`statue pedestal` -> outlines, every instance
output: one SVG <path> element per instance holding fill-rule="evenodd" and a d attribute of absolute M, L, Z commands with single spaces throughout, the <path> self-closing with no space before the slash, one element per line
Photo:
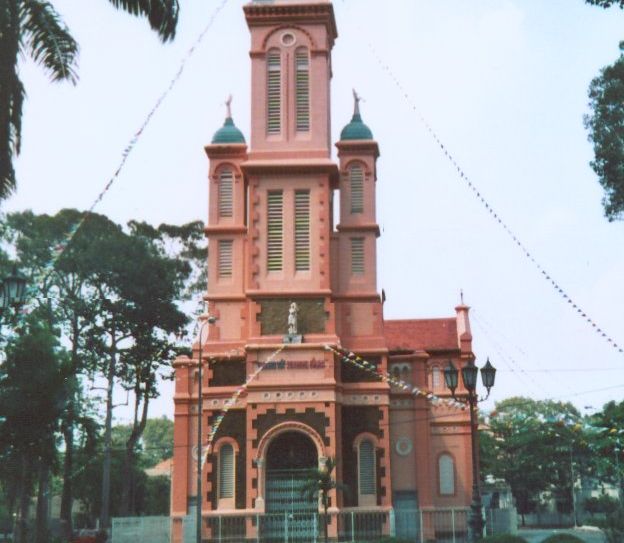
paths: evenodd
<path fill-rule="evenodd" d="M 302 343 L 302 335 L 292 334 L 293 335 L 290 334 L 283 336 L 283 343 L 286 344 L 298 344 Z"/>

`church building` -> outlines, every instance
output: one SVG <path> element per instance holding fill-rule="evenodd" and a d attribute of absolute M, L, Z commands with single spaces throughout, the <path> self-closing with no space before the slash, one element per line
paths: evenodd
<path fill-rule="evenodd" d="M 330 457 L 335 463 L 335 478 L 345 486 L 330 492 L 330 537 L 349 529 L 340 523 L 344 513 L 377 512 L 380 532 L 390 533 L 391 516 L 397 512 L 469 506 L 472 481 L 469 412 L 430 398 L 450 398 L 442 372 L 450 359 L 459 368 L 473 357 L 467 305 L 460 304 L 448 318 L 385 320 L 382 295 L 378 292 L 376 243 L 380 233 L 376 218 L 377 162 L 379 147 L 370 128 L 363 121 L 356 93 L 353 116 L 336 141 L 337 161 L 332 158 L 330 87 L 332 72 L 331 51 L 338 33 L 330 0 L 255 0 L 243 7 L 251 38 L 251 122 L 249 143 L 235 124 L 229 109 L 225 122 L 207 146 L 209 189 L 207 235 L 209 241 L 207 311 L 217 321 L 206 325 L 201 352 L 196 342 L 192 356 L 175 360 L 175 424 L 171 516 L 173 542 L 183 542 L 183 519 L 197 512 L 197 425 L 202 424 L 205 459 L 202 470 L 202 513 L 205 540 L 214 539 L 215 519 L 231 519 L 229 526 L 251 540 L 283 528 L 283 512 L 319 511 L 319 504 L 299 490 L 310 468 L 323 467 Z M 356 353 L 366 364 L 347 361 L 343 353 Z M 399 380 L 427 393 L 419 394 L 396 384 Z M 204 400 L 201 414 L 197 408 L 199 387 Z M 202 363 L 203 381 L 198 383 L 198 363 Z"/>

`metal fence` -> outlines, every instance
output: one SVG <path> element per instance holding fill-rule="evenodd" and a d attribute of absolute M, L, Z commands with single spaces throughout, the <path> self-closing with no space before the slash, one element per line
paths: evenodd
<path fill-rule="evenodd" d="M 143 541 L 153 543 L 170 543 L 170 535 L 171 523 L 169 517 L 157 516 L 159 517 L 138 517 L 112 518 L 112 539 L 113 543 L 139 543 Z"/>
<path fill-rule="evenodd" d="M 447 509 L 344 511 L 328 515 L 328 533 L 331 540 L 346 543 L 373 543 L 391 535 L 415 543 L 467 543 L 469 512 L 467 508 Z M 286 512 L 282 513 L 218 515 L 206 517 L 204 525 L 204 539 L 213 543 L 323 543 L 325 515 L 308 512 Z M 171 519 L 167 517 L 137 517 L 133 518 L 114 518 L 112 528 L 112 543 L 138 543 L 145 540 L 151 543 L 169 543 L 171 534 Z M 182 538 L 184 543 L 195 543 L 196 515 L 189 515 L 183 519 Z M 494 520 L 489 524 L 494 529 Z"/>

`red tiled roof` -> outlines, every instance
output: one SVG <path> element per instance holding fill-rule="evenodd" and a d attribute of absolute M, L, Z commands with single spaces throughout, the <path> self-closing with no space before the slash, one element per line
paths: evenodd
<path fill-rule="evenodd" d="M 455 318 L 439 318 L 435 319 L 389 320 L 384 321 L 385 337 L 389 351 L 406 350 L 420 350 L 429 351 L 458 349 L 457 327 Z"/>

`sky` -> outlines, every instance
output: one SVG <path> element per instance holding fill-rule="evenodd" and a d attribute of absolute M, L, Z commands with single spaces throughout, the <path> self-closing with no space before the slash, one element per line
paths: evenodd
<path fill-rule="evenodd" d="M 333 52 L 332 130 L 334 142 L 352 114 L 352 87 L 363 96 L 362 115 L 380 145 L 377 188 L 378 218 L 382 234 L 378 242 L 378 286 L 386 291 L 385 318 L 452 317 L 462 291 L 470 308 L 475 352 L 480 366 L 488 356 L 499 372 L 486 409 L 513 394 L 573 402 L 583 413 L 598 409 L 608 400 L 624 400 L 624 358 L 573 311 L 475 197 L 426 129 L 423 117 L 487 201 L 543 267 L 584 311 L 618 343 L 624 346 L 624 222 L 607 222 L 601 207 L 602 190 L 589 164 L 593 152 L 583 125 L 589 83 L 602 67 L 617 59 L 619 41 L 624 38 L 624 11 L 587 6 L 582 0 L 394 0 L 334 0 L 339 35 Z M 185 70 L 143 132 L 119 176 L 96 209 L 122 224 L 131 219 L 179 224 L 207 217 L 207 160 L 203 148 L 223 122 L 225 97 L 232 92 L 234 120 L 249 141 L 250 90 L 249 39 L 240 0 L 227 0 L 191 57 L 187 54 L 222 0 L 183 0 L 176 41 L 163 45 L 143 21 L 116 10 L 106 1 L 53 0 L 80 45 L 79 84 L 51 84 L 39 67 L 25 61 L 20 70 L 28 95 L 24 110 L 22 151 L 16 164 L 18 190 L 1 208 L 2 212 L 30 209 L 38 213 L 54 213 L 65 207 L 88 209 L 117 168 L 125 148 L 185 59 Z M 151 416 L 173 415 L 172 387 L 164 384 Z M 125 420 L 130 412 L 118 408 L 116 420 Z"/>

